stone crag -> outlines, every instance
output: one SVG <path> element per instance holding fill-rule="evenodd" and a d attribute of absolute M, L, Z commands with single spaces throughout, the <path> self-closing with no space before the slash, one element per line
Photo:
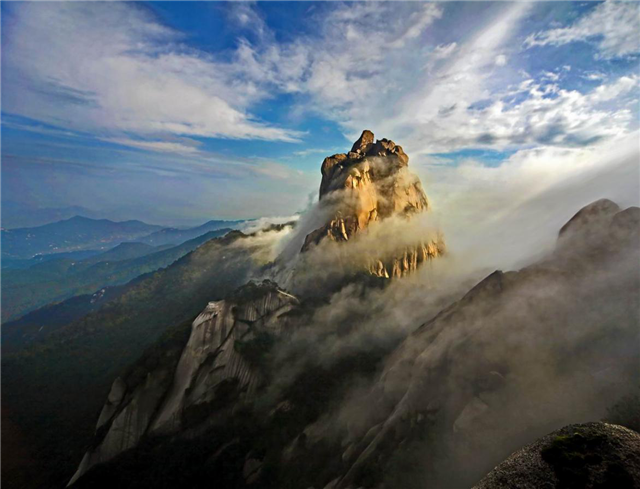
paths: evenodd
<path fill-rule="evenodd" d="M 239 289 L 229 299 L 210 303 L 192 324 L 190 337 L 176 366 L 161 364 L 147 374 L 145 379 L 137 385 L 129 386 L 121 377 L 115 380 L 98 420 L 94 445 L 85 455 L 69 485 L 73 484 L 94 465 L 109 461 L 121 453 L 138 445 L 144 435 L 170 435 L 189 429 L 193 426 L 207 424 L 202 412 L 213 415 L 231 400 L 251 397 L 263 381 L 259 356 L 264 349 L 264 342 L 288 332 L 289 323 L 285 314 L 298 307 L 298 300 L 280 289 L 271 281 L 258 284 L 251 282 Z"/>
<path fill-rule="evenodd" d="M 418 177 L 408 170 L 409 158 L 400 146 L 389 140 L 383 139 L 375 141 L 372 131 L 365 130 L 348 153 L 338 154 L 325 158 L 321 166 L 320 205 L 328 208 L 330 217 L 327 222 L 307 235 L 301 251 L 306 251 L 326 239 L 336 242 L 346 242 L 353 239 L 372 225 L 393 217 L 411 218 L 430 209 L 429 202 Z M 419 265 L 445 253 L 443 237 L 439 234 L 433 238 L 421 240 L 388 253 L 380 254 L 373 249 L 366 269 L 370 274 L 385 278 L 400 277 L 417 269 Z"/>

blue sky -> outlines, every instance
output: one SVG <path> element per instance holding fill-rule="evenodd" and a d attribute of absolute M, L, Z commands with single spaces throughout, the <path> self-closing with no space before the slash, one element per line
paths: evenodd
<path fill-rule="evenodd" d="M 116 219 L 137 218 L 166 223 L 193 223 L 215 217 L 242 218 L 292 214 L 303 209 L 316 194 L 323 156 L 346 150 L 365 127 L 404 146 L 411 159 L 410 164 L 437 194 L 457 189 L 454 172 L 466 167 L 497 169 L 515 181 L 524 175 L 507 171 L 538 155 L 540 171 L 564 176 L 571 168 L 581 172 L 581 161 L 637 139 L 640 33 L 638 3 L 556 2 L 525 3 L 445 2 L 440 3 L 398 2 L 234 2 L 70 3 L 2 2 L 2 200 L 44 207 L 84 206 Z M 459 192 L 476 183 L 461 178 Z M 493 174 L 478 172 L 480 181 Z"/>

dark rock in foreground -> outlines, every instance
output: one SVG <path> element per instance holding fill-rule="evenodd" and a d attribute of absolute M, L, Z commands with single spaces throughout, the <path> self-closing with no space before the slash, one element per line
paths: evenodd
<path fill-rule="evenodd" d="M 602 488 L 631 489 L 640 487 L 640 434 L 632 430 L 616 425 L 604 423 L 586 423 L 588 424 L 570 425 L 554 432 L 517 451 L 491 471 L 474 489 L 544 489 L 548 488 L 567 489 L 573 488 L 588 489 Z"/>

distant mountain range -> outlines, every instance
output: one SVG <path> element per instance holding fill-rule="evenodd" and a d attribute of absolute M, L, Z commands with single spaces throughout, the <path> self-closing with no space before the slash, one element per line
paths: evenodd
<path fill-rule="evenodd" d="M 202 235 L 209 232 L 225 228 L 235 228 L 245 222 L 241 220 L 230 221 L 222 220 L 211 220 L 200 226 L 186 229 L 169 228 L 165 228 L 150 234 L 138 240 L 139 241 L 150 245 L 157 246 L 182 242 Z"/>
<path fill-rule="evenodd" d="M 134 220 L 130 221 L 116 222 L 105 219 L 96 220 L 80 216 L 76 216 L 66 220 L 31 228 L 20 228 L 8 230 L 2 230 L 2 258 L 27 259 L 39 254 L 59 253 L 82 250 L 97 249 L 107 249 L 125 241 L 134 241 L 161 229 L 163 227 Z"/>
<path fill-rule="evenodd" d="M 173 245 L 192 239 L 212 231 L 224 228 L 236 228 L 246 221 L 211 220 L 200 226 L 185 229 L 169 228 L 149 224 L 136 220 L 117 222 L 106 219 L 95 219 L 79 216 L 75 216 L 65 220 L 31 228 L 2 229 L 2 250 L 3 268 L 24 268 L 31 264 L 48 260 L 53 257 L 84 258 L 108 249 L 124 242 L 134 241 L 154 246 Z"/>
<path fill-rule="evenodd" d="M 83 216 L 88 218 L 97 219 L 108 217 L 101 213 L 81 206 L 55 207 L 40 207 L 18 202 L 2 200 L 2 225 L 3 229 L 8 229 L 40 226 L 51 223 L 71 218 L 75 216 Z"/>
<path fill-rule="evenodd" d="M 460 263 L 461 254 L 447 252 L 441 234 L 422 222 L 431 206 L 401 147 L 366 130 L 349 152 L 324 159 L 319 201 L 294 225 L 271 226 L 251 235 L 235 230 L 212 240 L 206 234 L 192 251 L 162 243 L 204 230 L 159 229 L 105 252 L 78 259 L 66 256 L 21 269 L 6 270 L 11 288 L 2 297 L 19 306 L 33 294 L 82 294 L 34 311 L 2 327 L 3 450 L 22 457 L 3 458 L 2 483 L 13 488 L 65 487 L 99 489 L 193 488 L 298 489 L 412 488 L 487 487 L 640 487 L 637 433 L 599 423 L 575 425 L 575 421 L 602 420 L 638 429 L 640 253 L 640 207 L 623 208 L 604 198 L 581 208 L 559 231 L 554 247 L 519 269 L 486 273 Z M 187 253 L 162 269 L 171 253 Z M 515 449 L 540 438 L 500 464 Z"/>
<path fill-rule="evenodd" d="M 207 241 L 225 234 L 232 229 L 225 228 L 207 232 L 176 246 L 167 245 L 153 246 L 143 243 L 123 243 L 108 251 L 82 259 L 64 258 L 42 262 L 27 269 L 7 269 L 3 270 L 2 291 L 3 300 L 2 321 L 14 319 L 47 304 L 62 301 L 77 295 L 93 293 L 101 287 L 122 284 L 140 275 L 154 271 L 167 266 Z"/>

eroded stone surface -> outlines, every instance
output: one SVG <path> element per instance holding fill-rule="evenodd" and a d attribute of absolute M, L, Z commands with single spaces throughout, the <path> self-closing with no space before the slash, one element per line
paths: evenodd
<path fill-rule="evenodd" d="M 376 222 L 380 222 L 392 217 L 402 217 L 410 219 L 413 215 L 429 211 L 429 202 L 418 177 L 408 170 L 409 159 L 400 146 L 389 140 L 385 139 L 375 141 L 372 131 L 365 130 L 347 154 L 337 154 L 324 159 L 321 169 L 320 203 L 331 210 L 329 220 L 322 226 L 307 235 L 302 250 L 306 251 L 326 239 L 336 242 L 347 242 Z M 445 253 L 444 240 L 439 236 L 417 242 L 410 246 L 403 246 L 390 256 L 377 256 L 373 249 L 367 272 L 382 278 L 400 277 L 417 269 L 420 264 Z"/>
<path fill-rule="evenodd" d="M 71 485 L 94 465 L 105 462 L 138 444 L 143 436 L 150 434 L 171 434 L 204 421 L 203 417 L 215 415 L 216 410 L 240 397 L 251 397 L 263 379 L 258 357 L 265 337 L 275 337 L 288 332 L 289 321 L 284 315 L 298 306 L 298 299 L 280 289 L 272 282 L 266 281 L 260 284 L 250 283 L 242 287 L 229 299 L 210 303 L 192 324 L 191 334 L 175 369 L 162 365 L 149 372 L 143 382 L 131 390 L 120 377 L 115 380 L 99 419 L 97 427 L 99 441 L 85 455 L 78 469 L 69 484 Z"/>

